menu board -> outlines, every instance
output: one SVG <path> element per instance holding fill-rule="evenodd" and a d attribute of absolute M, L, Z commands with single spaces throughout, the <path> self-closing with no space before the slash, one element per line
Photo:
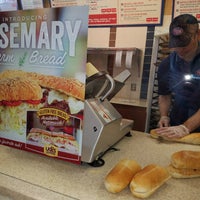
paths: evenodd
<path fill-rule="evenodd" d="M 18 9 L 18 5 L 17 0 L 0 0 L 0 11 L 10 11 L 17 10 Z"/>
<path fill-rule="evenodd" d="M 88 12 L 88 6 L 75 6 L 71 7 L 47 8 L 1 12 L 0 25 L 0 130 L 0 144 L 57 158 L 79 164 L 81 163 L 83 123 L 83 116 L 85 93 L 86 61 L 87 54 Z"/>
<path fill-rule="evenodd" d="M 21 6 L 23 10 L 28 9 L 44 8 L 43 7 L 43 0 L 28 0 L 30 1 L 25 0 L 21 0 Z"/>
<path fill-rule="evenodd" d="M 61 0 L 63 1 L 57 0 L 51 0 L 51 6 L 54 7 L 66 6 L 85 5 L 89 5 L 89 26 L 110 26 L 117 25 L 115 26 L 132 25 L 161 25 L 162 23 L 163 7 L 164 1 L 152 0 L 113 0 L 115 1 L 107 0 Z"/>
<path fill-rule="evenodd" d="M 199 22 L 200 20 L 200 0 L 188 0 L 190 1 L 182 0 L 173 0 L 173 17 L 175 17 L 181 14 L 185 14 L 185 13 L 194 15 L 197 19 Z"/>

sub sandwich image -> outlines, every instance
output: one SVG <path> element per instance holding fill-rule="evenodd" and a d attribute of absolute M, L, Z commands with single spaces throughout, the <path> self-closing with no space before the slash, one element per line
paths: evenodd
<path fill-rule="evenodd" d="M 46 75 L 34 72 L 28 72 L 21 70 L 5 70 L 0 73 L 0 131 L 6 131 L 11 130 L 22 134 L 26 131 L 25 128 L 27 122 L 26 115 L 27 111 L 36 111 L 42 108 L 51 107 L 62 110 L 64 112 L 68 113 L 69 115 L 82 117 L 84 107 L 85 85 L 81 82 L 74 78 L 68 77 L 59 77 L 51 75 Z"/>
<path fill-rule="evenodd" d="M 43 146 L 49 144 L 47 145 L 52 145 L 58 148 L 60 148 L 61 151 L 64 151 L 69 152 L 74 154 L 78 154 L 79 149 L 79 145 L 75 137 L 71 135 L 67 134 L 62 133 L 64 132 L 59 132 L 49 131 L 38 128 L 32 128 L 29 132 L 27 138 L 27 143 L 31 144 L 38 143 L 39 146 Z"/>

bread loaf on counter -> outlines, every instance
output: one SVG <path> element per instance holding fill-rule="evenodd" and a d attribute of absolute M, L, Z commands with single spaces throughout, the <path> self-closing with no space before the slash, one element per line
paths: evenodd
<path fill-rule="evenodd" d="M 131 180 L 136 173 L 141 170 L 141 166 L 135 161 L 133 160 L 125 159 L 123 160 L 122 160 L 115 165 L 107 175 L 105 178 L 104 183 L 105 186 L 107 190 L 108 191 L 112 193 L 117 193 L 121 191 L 128 186 Z"/>
<path fill-rule="evenodd" d="M 175 178 L 193 178 L 200 177 L 200 169 L 190 169 L 178 168 L 172 167 L 174 166 L 170 164 L 168 167 L 168 170 L 172 177 Z"/>
<path fill-rule="evenodd" d="M 170 175 L 166 168 L 154 164 L 150 164 L 145 167 L 134 176 L 130 183 L 130 189 L 133 195 L 139 198 L 146 198 L 153 194 L 157 189 L 167 181 L 170 177 Z"/>
<path fill-rule="evenodd" d="M 182 151 L 174 152 L 176 153 L 172 154 L 171 159 L 171 164 L 176 168 L 194 169 L 200 169 L 200 151 L 183 150 Z"/>
<path fill-rule="evenodd" d="M 171 156 L 171 163 L 168 168 L 168 170 L 172 177 L 177 178 L 189 178 L 200 177 L 200 151 L 199 151 L 184 150 L 173 153 Z"/>
<path fill-rule="evenodd" d="M 170 138 L 162 137 L 157 134 L 155 129 L 153 129 L 150 131 L 150 135 L 154 138 L 158 139 L 160 138 L 168 141 L 172 141 L 184 143 L 193 144 L 200 145 L 200 133 L 192 133 L 181 138 Z"/>

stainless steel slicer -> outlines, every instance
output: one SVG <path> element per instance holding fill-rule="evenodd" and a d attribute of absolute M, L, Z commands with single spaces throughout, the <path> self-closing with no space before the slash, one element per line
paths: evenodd
<path fill-rule="evenodd" d="M 97 72 L 87 78 L 86 83 L 86 95 L 84 113 L 83 131 L 82 146 L 82 150 L 81 161 L 89 163 L 95 163 L 110 148 L 120 140 L 126 135 L 129 134 L 133 126 L 133 120 L 123 119 L 121 115 L 113 106 L 109 101 L 119 90 L 123 87 L 124 83 L 113 79 L 108 73 L 104 72 Z M 127 79 L 129 75 L 126 71 L 126 76 L 123 80 Z M 104 165 L 100 161 L 100 165 Z"/>

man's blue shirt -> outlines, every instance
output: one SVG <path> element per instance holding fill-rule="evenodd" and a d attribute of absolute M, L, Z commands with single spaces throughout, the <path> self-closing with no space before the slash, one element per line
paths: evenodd
<path fill-rule="evenodd" d="M 172 52 L 167 58 L 163 60 L 159 66 L 158 71 L 158 95 L 167 95 L 172 94 L 173 100 L 173 105 L 170 114 L 171 121 L 171 125 L 179 125 L 183 123 L 200 108 L 200 47 L 199 47 L 196 55 L 191 62 L 187 62 L 182 59 L 178 56 L 176 52 Z M 192 78 L 188 80 L 188 74 Z"/>

